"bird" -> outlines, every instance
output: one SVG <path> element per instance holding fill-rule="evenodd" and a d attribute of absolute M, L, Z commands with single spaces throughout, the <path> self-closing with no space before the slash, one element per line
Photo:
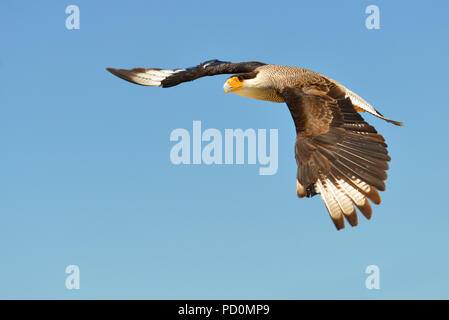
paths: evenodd
<path fill-rule="evenodd" d="M 296 131 L 296 139 L 294 149 L 297 166 L 296 181 L 296 193 L 299 198 L 311 198 L 319 193 L 337 230 L 345 228 L 345 220 L 352 226 L 358 226 L 358 217 L 356 208 L 369 220 L 372 216 L 372 208 L 370 202 L 377 205 L 381 203 L 380 191 L 385 191 L 386 172 L 389 168 L 388 162 L 391 160 L 384 137 L 362 118 L 360 112 L 366 112 L 395 125 L 402 126 L 402 122 L 392 120 L 385 117 L 361 97 L 338 82 L 320 73 L 302 67 L 268 64 L 255 61 L 235 63 L 213 59 L 192 67 L 175 69 L 143 68 L 124 69 L 106 68 L 112 74 L 127 81 L 140 85 L 167 88 L 208 76 L 231 74 L 223 86 L 224 94 L 229 92 L 248 98 L 286 104 L 292 116 Z"/>

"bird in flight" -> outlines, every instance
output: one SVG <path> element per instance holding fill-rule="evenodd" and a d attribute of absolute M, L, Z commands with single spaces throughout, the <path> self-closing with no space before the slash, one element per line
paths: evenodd
<path fill-rule="evenodd" d="M 355 207 L 369 220 L 372 215 L 372 208 L 368 199 L 375 204 L 381 204 L 381 199 L 378 191 L 385 191 L 389 157 L 384 137 L 378 133 L 375 128 L 364 121 L 359 112 L 367 112 L 390 123 L 401 126 L 401 122 L 394 121 L 386 118 L 362 98 L 336 81 L 316 72 L 302 68 L 267 64 L 259 62 L 246 62 L 234 63 L 215 60 L 210 60 L 191 68 L 181 69 L 135 68 L 130 70 L 109 68 L 106 69 L 116 76 L 133 83 L 145 86 L 156 86 L 166 88 L 203 77 L 224 74 L 232 74 L 225 83 L 223 88 L 225 93 L 231 92 L 246 97 L 280 103 L 285 102 L 293 118 L 296 130 L 295 156 L 298 168 L 296 179 L 296 194 L 301 198 L 320 194 L 332 220 L 338 230 L 344 228 L 346 220 L 352 226 L 358 225 L 358 218 Z"/>

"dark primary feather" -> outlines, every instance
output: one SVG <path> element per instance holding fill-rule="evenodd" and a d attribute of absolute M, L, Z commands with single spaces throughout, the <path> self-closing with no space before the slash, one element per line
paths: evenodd
<path fill-rule="evenodd" d="M 215 59 L 202 63 L 197 66 L 189 68 L 184 71 L 178 72 L 168 77 L 161 82 L 162 87 L 171 87 L 177 85 L 181 83 L 195 80 L 201 77 L 218 75 L 221 74 L 226 74 L 249 73 L 253 71 L 258 67 L 264 65 L 264 63 L 258 62 L 242 62 L 238 63 L 226 62 L 220 61 Z"/>

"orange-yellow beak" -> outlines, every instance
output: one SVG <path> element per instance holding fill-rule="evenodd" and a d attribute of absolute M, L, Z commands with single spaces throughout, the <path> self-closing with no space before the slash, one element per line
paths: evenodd
<path fill-rule="evenodd" d="M 240 89 L 243 85 L 243 81 L 239 80 L 237 76 L 235 76 L 230 78 L 225 82 L 225 83 L 223 87 L 224 93 L 233 92 Z"/>

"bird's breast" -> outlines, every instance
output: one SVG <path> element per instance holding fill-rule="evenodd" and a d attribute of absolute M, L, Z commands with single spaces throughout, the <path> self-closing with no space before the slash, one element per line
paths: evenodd
<path fill-rule="evenodd" d="M 255 99 L 260 100 L 275 102 L 281 103 L 285 101 L 284 100 L 274 89 L 270 88 L 246 88 L 244 87 L 234 92 L 235 93 L 241 96 Z"/>

